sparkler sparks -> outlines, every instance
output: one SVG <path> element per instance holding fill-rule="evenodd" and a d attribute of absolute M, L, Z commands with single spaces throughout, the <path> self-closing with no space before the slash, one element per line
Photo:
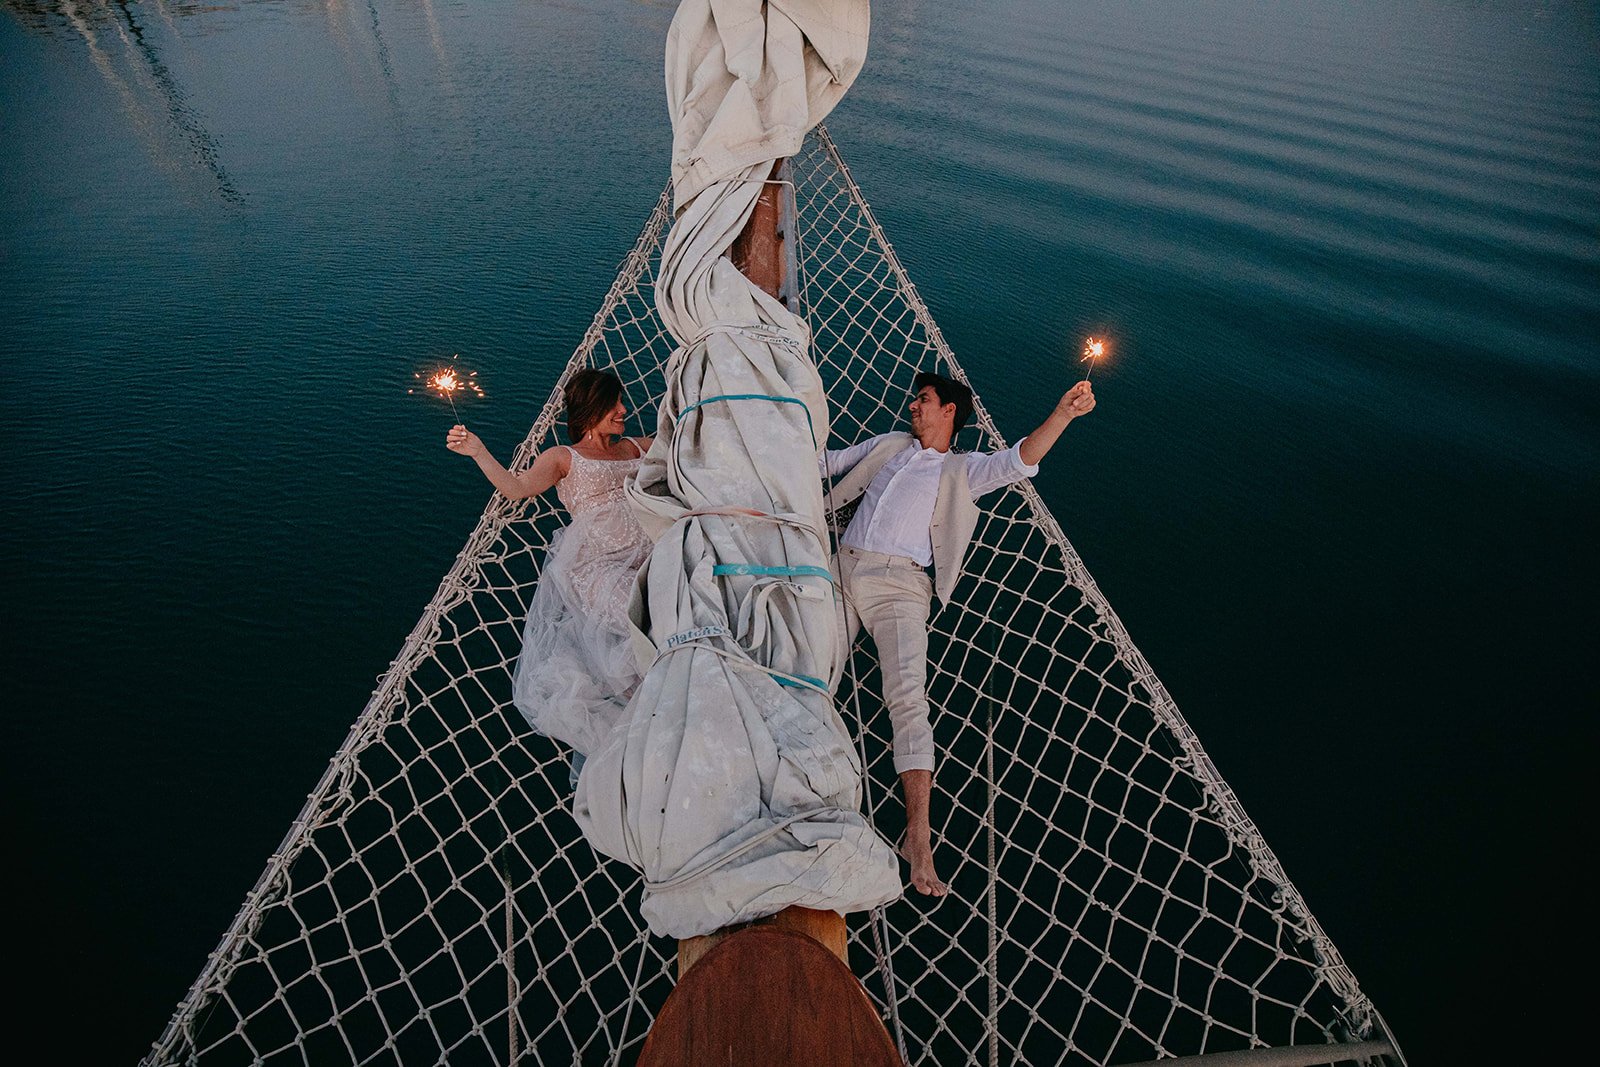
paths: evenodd
<path fill-rule="evenodd" d="M 465 372 L 455 365 L 458 355 L 451 355 L 451 365 L 438 367 L 430 372 L 417 372 L 413 376 L 421 383 L 420 387 L 423 391 L 447 400 L 458 423 L 460 419 L 455 400 L 457 395 L 464 397 L 469 393 L 481 399 L 485 395 L 477 380 L 478 371 L 474 370 Z M 416 394 L 417 388 L 408 389 L 408 394 Z"/>
<path fill-rule="evenodd" d="M 1097 360 L 1104 355 L 1108 344 L 1103 338 L 1091 337 L 1086 339 L 1080 362 L 1088 363 L 1088 369 L 1083 380 L 1088 381 Z"/>

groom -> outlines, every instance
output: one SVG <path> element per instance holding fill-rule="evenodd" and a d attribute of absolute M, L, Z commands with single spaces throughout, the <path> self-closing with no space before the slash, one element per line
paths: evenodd
<path fill-rule="evenodd" d="M 861 503 L 840 539 L 838 569 L 844 600 L 844 639 L 847 649 L 863 624 L 871 635 L 880 656 L 884 700 L 893 728 L 893 756 L 906 804 L 907 832 L 902 852 L 910 865 L 912 886 L 926 895 L 943 896 L 949 889 L 934 873 L 929 815 L 934 749 L 926 690 L 928 623 L 933 592 L 948 603 L 979 517 L 975 498 L 1038 472 L 1038 464 L 1070 421 L 1093 410 L 1096 401 L 1087 379 L 1064 393 L 1043 423 L 1020 442 L 999 453 L 953 453 L 950 443 L 972 413 L 970 388 L 933 372 L 916 374 L 910 406 L 911 433 L 882 434 L 842 450 L 826 450 L 821 457 L 822 477 L 839 479 L 828 494 L 828 507 L 836 509 L 860 497 Z"/>

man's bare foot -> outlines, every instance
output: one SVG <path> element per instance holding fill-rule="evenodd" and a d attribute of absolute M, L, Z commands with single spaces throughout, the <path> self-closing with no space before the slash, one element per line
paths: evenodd
<path fill-rule="evenodd" d="M 901 772 L 900 779 L 905 798 L 907 819 L 906 830 L 897 849 L 900 855 L 910 864 L 912 886 L 925 895 L 941 897 L 948 893 L 948 888 L 937 876 L 932 855 L 930 818 L 932 771 L 924 769 L 912 769 Z"/>
<path fill-rule="evenodd" d="M 925 838 L 915 844 L 909 839 L 903 839 L 898 850 L 899 854 L 909 863 L 911 870 L 910 880 L 913 887 L 922 894 L 941 898 L 948 893 L 948 886 L 937 877 L 930 842 Z"/>

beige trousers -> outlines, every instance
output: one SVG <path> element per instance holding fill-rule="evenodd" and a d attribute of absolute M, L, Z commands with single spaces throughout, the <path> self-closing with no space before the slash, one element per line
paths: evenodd
<path fill-rule="evenodd" d="M 893 757 L 896 774 L 911 770 L 934 770 L 934 746 L 926 688 L 929 617 L 933 586 L 924 568 L 909 558 L 840 547 L 837 558 L 843 599 L 841 627 L 846 649 L 852 645 L 859 629 L 864 625 L 877 648 L 883 682 L 883 697 L 893 727 Z"/>

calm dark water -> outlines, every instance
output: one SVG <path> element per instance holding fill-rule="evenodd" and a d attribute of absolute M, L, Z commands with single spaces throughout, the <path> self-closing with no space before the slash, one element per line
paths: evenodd
<path fill-rule="evenodd" d="M 1567 1042 L 1585 983 L 1563 978 L 1591 889 L 1576 876 L 1593 809 L 1595 537 L 1600 516 L 1600 26 L 1588 3 L 1195 2 L 880 0 L 868 70 L 830 124 L 881 220 L 1002 428 L 1019 437 L 1066 374 L 1063 347 L 1093 327 L 1119 338 L 1117 358 L 1096 372 L 1100 402 L 1038 479 L 1045 498 L 1415 1064 L 1476 1061 L 1514 1034 L 1523 1060 Z M 133 1062 L 159 1033 L 474 523 L 486 487 L 439 444 L 448 416 L 404 392 L 415 366 L 457 351 L 480 367 L 490 393 L 469 418 L 503 456 L 519 440 L 586 325 L 666 176 L 660 53 L 671 4 L 296 0 L 209 4 L 6 1 L 0 21 L 0 221 L 7 582 L 5 785 L 13 832 L 13 972 L 32 987 L 18 1017 L 86 1062 Z"/>

